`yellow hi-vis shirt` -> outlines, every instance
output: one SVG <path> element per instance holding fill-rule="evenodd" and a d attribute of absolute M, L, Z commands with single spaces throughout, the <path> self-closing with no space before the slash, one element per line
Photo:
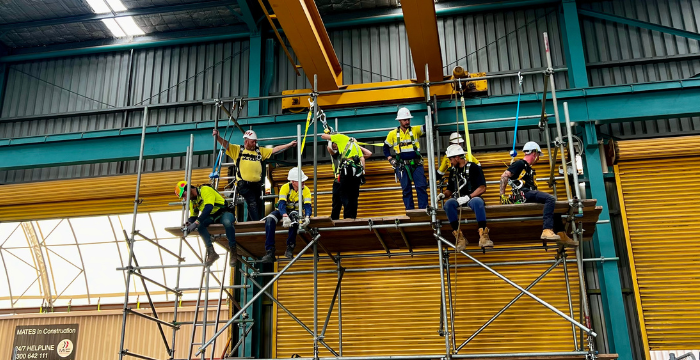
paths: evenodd
<path fill-rule="evenodd" d="M 423 135 L 423 125 L 419 125 L 410 127 L 410 132 L 402 129 L 399 130 L 399 138 L 397 141 L 397 130 L 395 129 L 391 130 L 386 137 L 385 144 L 394 149 L 396 154 L 403 153 L 413 153 L 414 151 L 410 134 L 412 132 L 413 136 L 413 140 L 415 144 L 417 150 L 420 150 L 420 145 L 418 141 L 418 138 Z"/>
<path fill-rule="evenodd" d="M 290 183 L 286 183 L 280 188 L 279 197 L 279 201 L 286 200 L 286 210 L 298 210 L 298 206 L 299 198 L 298 191 L 294 190 Z M 305 204 L 311 204 L 311 199 L 312 199 L 310 191 L 308 187 L 304 186 L 302 190 L 303 202 Z"/>
<path fill-rule="evenodd" d="M 236 144 L 230 144 L 227 153 L 232 159 L 235 164 L 242 148 L 243 150 L 240 161 L 240 176 L 237 175 L 237 179 L 252 182 L 259 182 L 262 177 L 262 162 L 272 156 L 272 149 L 263 147 L 259 147 L 261 159 L 258 159 L 258 153 L 254 150 L 248 150 Z"/>
<path fill-rule="evenodd" d="M 451 166 L 451 164 L 448 157 L 443 155 L 443 156 L 442 160 L 438 169 L 438 173 L 443 176 Z M 481 166 L 479 161 L 472 154 L 471 157 L 466 161 L 474 163 L 480 166 Z M 465 159 L 470 155 L 466 154 L 465 155 Z"/>
<path fill-rule="evenodd" d="M 201 211 L 203 211 L 204 207 L 209 204 L 213 205 L 213 208 L 210 214 L 214 214 L 215 213 L 225 206 L 225 199 L 214 188 L 207 186 L 201 186 L 199 189 L 197 199 L 191 199 L 189 204 L 190 210 L 190 216 L 193 217 L 198 216 Z"/>

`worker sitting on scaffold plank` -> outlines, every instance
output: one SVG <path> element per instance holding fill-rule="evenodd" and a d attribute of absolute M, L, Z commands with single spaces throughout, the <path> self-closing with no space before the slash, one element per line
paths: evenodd
<path fill-rule="evenodd" d="M 537 190 L 536 173 L 532 166 L 538 162 L 539 158 L 542 154 L 540 147 L 537 143 L 530 141 L 525 144 L 523 148 L 524 158 L 512 163 L 506 171 L 502 174 L 500 184 L 500 195 L 502 204 L 522 203 L 526 201 L 544 204 L 543 217 L 543 230 L 541 236 L 541 240 L 554 240 L 560 246 L 576 247 L 580 243 L 569 238 L 565 231 L 561 216 L 560 214 L 554 214 L 556 199 L 553 195 L 543 192 Z M 507 184 L 511 185 L 513 191 L 513 195 L 509 196 L 505 194 L 505 189 Z"/>
<path fill-rule="evenodd" d="M 196 228 L 206 247 L 205 266 L 211 266 L 219 257 L 214 248 L 207 227 L 214 223 L 218 223 L 223 224 L 228 241 L 230 250 L 230 256 L 229 263 L 231 267 L 235 267 L 237 262 L 236 242 L 235 237 L 234 218 L 225 199 L 211 186 L 205 184 L 198 187 L 190 186 L 190 201 L 189 206 L 190 212 L 190 216 L 185 225 L 188 232 L 193 232 Z M 176 184 L 175 194 L 181 199 L 186 193 L 187 185 L 187 181 L 181 181 Z"/>
<path fill-rule="evenodd" d="M 297 145 L 295 140 L 287 144 L 275 146 L 271 149 L 257 146 L 257 134 L 252 130 L 246 131 L 243 136 L 244 142 L 243 150 L 240 145 L 232 144 L 219 136 L 219 130 L 213 129 L 213 135 L 219 143 L 227 149 L 226 153 L 235 161 L 236 167 L 237 193 L 241 195 L 247 203 L 248 215 L 248 221 L 256 221 L 260 219 L 259 208 L 264 187 L 264 182 L 262 178 L 262 162 L 271 157 L 272 155 Z"/>
<path fill-rule="evenodd" d="M 449 176 L 447 188 L 438 196 L 438 200 L 448 198 L 444 205 L 444 208 L 456 239 L 455 251 L 460 252 L 466 248 L 467 241 L 459 227 L 460 215 L 460 207 L 466 206 L 473 210 L 478 224 L 479 240 L 479 246 L 484 249 L 492 249 L 494 245 L 489 236 L 489 230 L 486 225 L 485 203 L 481 196 L 486 190 L 486 181 L 481 167 L 474 163 L 466 160 L 465 152 L 459 144 L 453 144 L 446 149 L 446 156 L 450 162 Z"/>
<path fill-rule="evenodd" d="M 428 185 L 425 175 L 422 156 L 419 151 L 420 145 L 417 140 L 425 131 L 425 125 L 411 127 L 410 120 L 412 117 L 409 110 L 405 107 L 398 110 L 396 120 L 401 123 L 396 129 L 389 132 L 386 138 L 383 148 L 384 155 L 390 163 L 400 180 L 404 205 L 406 210 L 413 210 L 414 206 L 411 183 L 415 185 L 418 201 L 418 208 L 423 209 L 427 208 L 428 202 L 427 189 Z M 390 148 L 395 150 L 395 159 L 391 155 Z"/>
<path fill-rule="evenodd" d="M 438 169 L 438 176 L 435 177 L 439 179 L 444 176 L 447 172 L 452 166 L 451 162 L 447 156 L 443 156 Z M 457 132 L 450 133 L 449 142 L 450 145 L 456 144 L 463 148 L 464 140 L 461 135 Z M 468 157 L 467 161 L 476 165 L 481 166 L 479 161 L 472 155 L 468 153 L 467 157 Z"/>
<path fill-rule="evenodd" d="M 357 217 L 357 213 L 360 187 L 364 182 L 365 159 L 371 156 L 372 152 L 357 144 L 355 139 L 339 133 L 333 133 L 331 129 L 325 129 L 322 138 L 329 141 L 327 148 L 332 160 L 332 166 L 334 177 L 332 192 L 332 204 L 331 219 L 335 220 L 339 219 L 341 208 L 344 208 L 343 215 L 345 219 L 353 219 Z"/>
<path fill-rule="evenodd" d="M 311 204 L 311 193 L 308 187 L 304 186 L 304 182 L 309 178 L 303 172 L 294 166 L 288 173 L 288 182 L 281 187 L 279 193 L 279 199 L 277 209 L 264 218 L 265 222 L 266 241 L 265 242 L 266 255 L 262 259 L 262 263 L 272 263 L 276 261 L 275 254 L 275 232 L 277 224 L 281 219 L 284 228 L 289 228 L 285 257 L 292 259 L 296 241 L 296 237 L 301 221 L 301 227 L 305 227 L 309 225 L 312 211 Z M 299 189 L 300 185 L 302 189 L 302 193 L 304 216 L 303 220 L 300 218 L 298 205 L 299 201 Z M 301 171 L 301 184 L 299 184 L 299 171 Z"/>

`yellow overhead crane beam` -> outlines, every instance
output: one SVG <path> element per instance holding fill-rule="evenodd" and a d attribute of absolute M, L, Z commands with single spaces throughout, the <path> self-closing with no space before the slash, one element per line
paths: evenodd
<path fill-rule="evenodd" d="M 418 82 L 425 82 L 425 65 L 428 65 L 430 81 L 441 81 L 443 78 L 443 67 L 437 23 L 437 19 L 434 1 L 418 0 L 402 0 L 401 5 L 409 44 L 416 74 Z"/>
<path fill-rule="evenodd" d="M 316 74 L 318 79 L 318 91 L 337 90 L 342 83 L 342 69 L 315 3 L 313 0 L 268 0 L 275 15 L 292 47 L 297 58 L 310 82 L 312 83 Z"/>

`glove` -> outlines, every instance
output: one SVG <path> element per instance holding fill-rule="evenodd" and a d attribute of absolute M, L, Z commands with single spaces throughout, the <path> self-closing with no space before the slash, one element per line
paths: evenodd
<path fill-rule="evenodd" d="M 436 200 L 436 201 L 440 201 L 444 199 L 445 198 L 445 194 L 443 193 L 441 193 L 437 195 Z"/>
<path fill-rule="evenodd" d="M 301 227 L 305 228 L 306 227 L 310 224 L 310 217 L 308 216 L 306 216 L 301 224 Z"/>
<path fill-rule="evenodd" d="M 390 160 L 389 161 L 393 169 L 396 170 L 397 166 L 397 162 L 396 159 L 393 158 Z"/>
<path fill-rule="evenodd" d="M 188 223 L 187 226 L 187 231 L 190 232 L 194 231 L 199 225 L 200 224 L 198 220 L 197 220 L 193 223 Z"/>
<path fill-rule="evenodd" d="M 471 197 L 467 195 L 464 196 L 460 197 L 459 197 L 456 199 L 459 205 L 464 205 L 468 203 L 471 199 Z"/>
<path fill-rule="evenodd" d="M 511 201 L 509 196 L 505 194 L 500 194 L 501 204 L 512 204 L 512 201 Z"/>
<path fill-rule="evenodd" d="M 285 228 L 289 228 L 291 226 L 292 222 L 289 216 L 284 216 L 283 219 L 283 227 Z"/>

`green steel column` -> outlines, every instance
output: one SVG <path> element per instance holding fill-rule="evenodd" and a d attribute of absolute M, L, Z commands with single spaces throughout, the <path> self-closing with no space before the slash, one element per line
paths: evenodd
<path fill-rule="evenodd" d="M 563 15 L 561 19 L 562 25 L 562 29 L 564 52 L 568 69 L 569 84 L 570 88 L 584 88 L 589 86 L 583 48 L 583 44 L 576 2 L 575 0 L 562 0 L 562 9 Z"/>
<path fill-rule="evenodd" d="M 264 78 L 262 90 L 262 96 L 268 96 L 270 91 L 271 86 L 274 79 L 275 71 L 275 47 L 276 43 L 274 38 L 270 38 L 266 40 L 265 49 L 265 71 L 263 77 Z M 261 108 L 262 114 L 269 114 L 268 107 L 269 101 L 264 99 L 261 103 Z"/>
<path fill-rule="evenodd" d="M 618 261 L 607 261 L 597 263 L 602 302 L 610 352 L 619 354 L 619 359 L 632 360 L 632 352 L 630 340 L 630 333 L 628 328 L 618 266 Z M 594 122 L 586 122 L 584 126 L 585 160 L 585 172 L 590 184 L 590 190 L 592 198 L 597 199 L 597 206 L 603 206 L 592 240 L 596 257 L 612 258 L 617 256 L 615 248 L 602 169 L 596 130 Z"/>
<path fill-rule="evenodd" d="M 256 97 L 260 96 L 261 82 L 262 54 L 262 38 L 259 31 L 258 33 L 250 36 L 249 57 L 249 74 L 248 97 Z M 248 117 L 260 116 L 260 101 L 252 101 L 248 103 Z"/>

